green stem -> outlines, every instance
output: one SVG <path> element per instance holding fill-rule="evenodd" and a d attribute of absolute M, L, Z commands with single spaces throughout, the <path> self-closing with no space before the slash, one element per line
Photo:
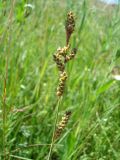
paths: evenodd
<path fill-rule="evenodd" d="M 55 141 L 54 142 L 54 137 L 56 129 L 56 127 L 58 119 L 59 107 L 61 100 L 62 99 L 58 99 L 57 105 L 56 108 L 56 115 L 55 122 L 53 130 L 52 141 L 50 147 L 49 154 L 48 155 L 48 159 L 46 160 L 50 160 L 50 159 L 52 152 Z"/>
<path fill-rule="evenodd" d="M 6 156 L 6 145 L 5 147 L 6 143 L 6 135 L 5 137 L 6 133 L 6 79 L 4 79 L 4 87 L 3 100 L 3 148 L 4 160 L 6 159 L 5 154 Z"/>
<path fill-rule="evenodd" d="M 11 5 L 11 7 L 8 18 L 8 22 L 7 26 L 6 31 L 7 32 L 9 33 L 8 40 L 8 47 L 6 53 L 7 51 L 6 58 L 5 73 L 4 81 L 4 85 L 3 98 L 3 104 L 2 108 L 3 114 L 3 152 L 4 160 L 8 159 L 6 156 L 6 147 L 7 141 L 6 136 L 7 128 L 6 130 L 7 126 L 7 115 L 6 100 L 6 91 L 7 85 L 8 73 L 8 69 L 9 55 L 10 51 L 11 37 L 11 28 L 13 15 L 13 11 L 15 3 L 16 0 L 12 0 Z"/>

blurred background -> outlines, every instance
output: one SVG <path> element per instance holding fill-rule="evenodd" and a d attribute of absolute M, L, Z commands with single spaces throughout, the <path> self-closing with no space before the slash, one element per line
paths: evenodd
<path fill-rule="evenodd" d="M 59 79 L 57 68 L 53 59 L 53 55 L 59 47 L 65 46 L 66 37 L 65 32 L 65 22 L 67 11 L 73 11 L 76 21 L 75 31 L 71 38 L 70 43 L 72 48 L 78 46 L 78 51 L 74 60 L 69 62 L 67 65 L 68 78 L 64 95 L 59 108 L 59 120 L 68 109 L 73 113 L 64 132 L 54 147 L 51 159 L 54 160 L 119 160 L 120 154 L 120 104 L 120 82 L 114 79 L 111 71 L 116 65 L 119 71 L 120 60 L 120 11 L 118 1 L 114 1 L 100 0 L 102 1 L 94 0 L 90 1 L 84 0 L 34 0 L 9 0 L 0 2 L 0 17 L 1 21 L 0 30 L 0 93 L 1 97 L 0 102 L 0 153 L 1 159 L 8 160 L 20 159 L 29 160 L 40 160 L 47 159 L 52 136 L 56 112 L 56 90 Z M 118 71 L 114 73 L 120 75 Z"/>

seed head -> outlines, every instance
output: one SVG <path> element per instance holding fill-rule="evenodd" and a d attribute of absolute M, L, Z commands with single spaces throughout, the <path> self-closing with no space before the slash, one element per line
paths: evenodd
<path fill-rule="evenodd" d="M 57 90 L 57 96 L 59 96 L 59 97 L 63 95 L 65 87 L 65 83 L 67 78 L 67 74 L 64 70 L 64 72 L 60 74 L 59 83 Z"/>
<path fill-rule="evenodd" d="M 62 48 L 58 48 L 57 50 L 57 54 L 62 56 L 65 57 L 68 51 L 70 46 L 68 45 Z"/>
<path fill-rule="evenodd" d="M 73 33 L 75 26 L 75 21 L 73 13 L 70 11 L 67 15 L 66 26 L 65 24 L 66 34 L 66 44 L 68 45 L 72 32 Z"/>
<path fill-rule="evenodd" d="M 77 52 L 77 49 L 75 47 L 68 56 L 67 54 L 65 58 L 65 63 L 74 58 Z"/>
<path fill-rule="evenodd" d="M 71 115 L 71 111 L 67 111 L 62 118 L 62 119 L 58 125 L 58 126 L 55 132 L 54 139 L 55 140 L 59 138 L 67 124 L 69 119 Z"/>
<path fill-rule="evenodd" d="M 59 71 L 63 72 L 65 68 L 65 67 L 64 63 L 63 63 L 60 55 L 56 54 L 53 55 L 53 60 L 55 61 Z"/>

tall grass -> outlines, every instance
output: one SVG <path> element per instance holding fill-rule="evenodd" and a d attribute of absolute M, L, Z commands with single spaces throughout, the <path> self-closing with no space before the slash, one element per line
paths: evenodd
<path fill-rule="evenodd" d="M 58 46 L 64 46 L 65 42 L 65 33 L 64 28 L 65 16 L 68 11 L 72 10 L 76 16 L 76 31 L 70 41 L 71 47 L 74 48 L 76 43 L 79 44 L 76 61 L 70 61 L 66 68 L 69 77 L 63 99 L 60 105 L 59 114 L 60 118 L 68 107 L 72 111 L 72 115 L 68 124 L 60 138 L 55 144 L 55 148 L 52 153 L 51 159 L 70 160 L 94 160 L 115 160 L 119 160 L 120 154 L 120 124 L 119 120 L 120 116 L 120 86 L 119 81 L 112 80 L 111 72 L 112 68 L 120 63 L 119 47 L 120 41 L 120 31 L 119 33 L 120 23 L 119 17 L 120 15 L 119 6 L 109 7 L 95 2 L 81 0 L 73 1 L 68 0 L 64 1 L 42 1 L 44 0 L 28 1 L 23 0 L 21 1 L 16 0 L 14 1 L 0 1 L 0 16 L 1 20 L 0 35 L 0 96 L 1 94 L 0 105 L 0 158 L 6 160 L 21 159 L 30 160 L 28 159 L 40 160 L 47 159 L 51 143 L 51 139 L 53 132 L 53 123 L 56 117 L 55 110 L 56 102 L 55 98 L 56 94 L 56 87 L 58 83 L 58 72 L 52 57 Z M 30 7 L 24 7 L 27 2 L 33 5 L 33 9 Z M 12 15 L 9 21 L 11 10 L 12 8 Z"/>

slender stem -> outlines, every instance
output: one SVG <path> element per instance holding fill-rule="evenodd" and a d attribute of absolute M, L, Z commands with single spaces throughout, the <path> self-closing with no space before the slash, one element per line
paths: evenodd
<path fill-rule="evenodd" d="M 11 29 L 10 31 L 11 27 L 13 14 L 13 9 L 15 4 L 15 0 L 12 0 L 11 8 L 9 14 L 8 21 L 8 25 L 7 32 L 9 32 L 8 46 L 6 58 L 5 71 L 4 81 L 3 96 L 3 104 L 2 108 L 3 114 L 3 152 L 4 160 L 5 160 L 7 159 L 6 154 L 6 147 L 7 141 L 6 136 L 7 124 L 6 126 L 7 122 L 6 122 L 7 120 L 7 115 L 6 100 L 6 96 L 7 90 L 6 92 L 7 88 L 6 90 L 7 86 L 8 72 L 8 63 L 9 59 L 10 47 L 11 38 L 10 33 L 11 35 Z"/>
<path fill-rule="evenodd" d="M 4 80 L 4 87 L 3 100 L 3 149 L 4 159 L 7 159 L 5 158 L 6 152 L 6 145 L 5 147 L 6 141 L 6 137 L 5 139 L 6 135 L 5 137 L 6 131 L 6 77 Z"/>
<path fill-rule="evenodd" d="M 35 147 L 40 147 L 47 146 L 51 146 L 51 144 L 30 144 L 30 145 L 23 147 L 19 148 L 15 148 L 17 149 L 11 151 L 11 153 L 19 152 L 20 151 L 25 149 L 29 149 Z M 6 154 L 10 156 L 10 152 L 6 152 L 8 153 Z M 55 145 L 61 146 L 63 145 L 57 144 Z"/>
<path fill-rule="evenodd" d="M 50 160 L 50 159 L 52 152 L 55 141 L 54 142 L 54 137 L 56 129 L 56 127 L 58 119 L 59 107 L 61 100 L 61 98 L 59 99 L 58 100 L 56 108 L 56 116 L 53 130 L 52 141 L 50 147 L 49 154 L 48 155 L 48 159 L 46 160 Z"/>
<path fill-rule="evenodd" d="M 86 18 L 87 9 L 86 6 L 86 0 L 84 0 L 82 5 L 83 9 L 83 14 L 80 25 L 78 31 L 77 35 L 80 37 L 81 37 L 81 33 L 84 27 L 85 22 Z M 79 47 L 81 42 L 81 38 L 79 38 L 78 43 L 76 38 L 76 44 L 78 50 Z M 79 12 L 79 10 L 77 11 Z M 79 14 L 80 13 L 78 13 L 78 14 Z"/>

